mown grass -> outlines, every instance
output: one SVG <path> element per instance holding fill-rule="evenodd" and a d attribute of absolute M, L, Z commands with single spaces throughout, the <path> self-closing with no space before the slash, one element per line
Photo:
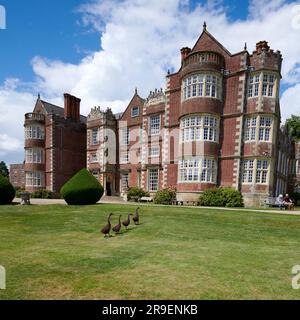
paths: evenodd
<path fill-rule="evenodd" d="M 105 223 L 108 212 L 114 212 L 113 222 L 117 221 L 119 213 L 123 213 L 123 219 L 128 212 L 134 210 L 134 206 L 101 204 L 103 205 L 81 207 L 56 205 L 23 207 L 19 206 L 8 206 L 0 207 L 0 264 L 5 266 L 7 274 L 7 290 L 0 290 L 0 299 L 300 299 L 300 292 L 291 288 L 292 267 L 300 262 L 299 240 L 300 236 L 300 216 L 288 216 L 270 213 L 260 213 L 241 211 L 226 211 L 209 209 L 142 206 L 141 211 L 141 226 L 131 226 L 130 230 L 110 239 L 104 239 L 99 230 Z"/>

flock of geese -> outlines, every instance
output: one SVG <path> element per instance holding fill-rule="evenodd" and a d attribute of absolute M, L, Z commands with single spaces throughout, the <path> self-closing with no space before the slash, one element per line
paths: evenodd
<path fill-rule="evenodd" d="M 111 223 L 111 219 L 114 214 L 112 213 L 110 213 L 107 221 L 107 224 L 102 228 L 101 233 L 104 234 L 104 237 L 110 237 L 110 235 L 111 229 L 116 235 L 120 233 L 122 226 L 123 225 L 127 231 L 131 221 L 131 217 L 132 215 L 132 219 L 135 225 L 139 225 L 140 217 L 139 212 L 140 208 L 138 208 L 135 210 L 135 214 L 128 214 L 128 215 L 127 219 L 122 222 L 121 223 L 121 219 L 122 215 L 119 216 L 119 223 L 113 227 L 112 227 Z"/>

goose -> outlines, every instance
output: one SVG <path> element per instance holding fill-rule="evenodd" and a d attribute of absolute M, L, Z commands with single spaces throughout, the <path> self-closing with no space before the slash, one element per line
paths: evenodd
<path fill-rule="evenodd" d="M 104 227 L 103 228 L 101 231 L 101 233 L 103 233 L 105 237 L 106 238 L 108 234 L 108 238 L 110 233 L 111 227 L 111 221 L 110 221 L 113 214 L 114 213 L 110 213 L 110 214 L 107 221 L 108 221 L 107 225 Z"/>
<path fill-rule="evenodd" d="M 122 226 L 121 221 L 121 216 L 123 215 L 120 215 L 119 218 L 119 223 L 112 228 L 112 229 L 117 235 L 120 231 Z"/>
<path fill-rule="evenodd" d="M 135 225 L 139 225 L 139 212 L 140 208 L 138 207 L 135 212 L 135 215 L 133 216 L 133 220 L 135 224 Z"/>
<path fill-rule="evenodd" d="M 127 230 L 127 229 L 130 224 L 130 216 L 133 216 L 133 214 L 128 214 L 128 216 L 127 220 L 126 220 L 122 222 L 123 226 L 125 226 L 126 230 Z"/>

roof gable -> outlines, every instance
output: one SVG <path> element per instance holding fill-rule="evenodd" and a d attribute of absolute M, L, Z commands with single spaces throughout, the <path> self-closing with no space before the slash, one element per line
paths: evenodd
<path fill-rule="evenodd" d="M 119 119 L 122 121 L 127 121 L 129 125 L 133 121 L 134 123 L 142 121 L 142 114 L 143 110 L 142 109 L 145 102 L 145 100 L 138 95 L 137 90 L 136 90 L 134 95 L 126 109 L 122 115 L 123 116 Z M 138 116 L 133 118 L 131 112 L 131 111 L 133 107 L 138 107 L 140 108 Z"/>
<path fill-rule="evenodd" d="M 204 51 L 214 51 L 224 56 L 231 56 L 232 54 L 217 40 L 204 28 L 203 32 L 202 33 L 198 39 L 191 52 Z"/>

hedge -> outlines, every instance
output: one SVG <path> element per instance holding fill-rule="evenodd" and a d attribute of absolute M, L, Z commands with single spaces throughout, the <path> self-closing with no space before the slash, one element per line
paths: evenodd
<path fill-rule="evenodd" d="M 201 195 L 199 199 L 201 207 L 202 206 L 223 207 L 244 207 L 242 194 L 238 191 L 232 188 L 224 188 L 220 187 L 222 188 L 212 188 L 206 191 Z"/>
<path fill-rule="evenodd" d="M 0 174 L 0 205 L 4 205 L 11 204 L 13 200 L 15 197 L 15 190 L 14 188 L 7 178 L 6 178 Z"/>

